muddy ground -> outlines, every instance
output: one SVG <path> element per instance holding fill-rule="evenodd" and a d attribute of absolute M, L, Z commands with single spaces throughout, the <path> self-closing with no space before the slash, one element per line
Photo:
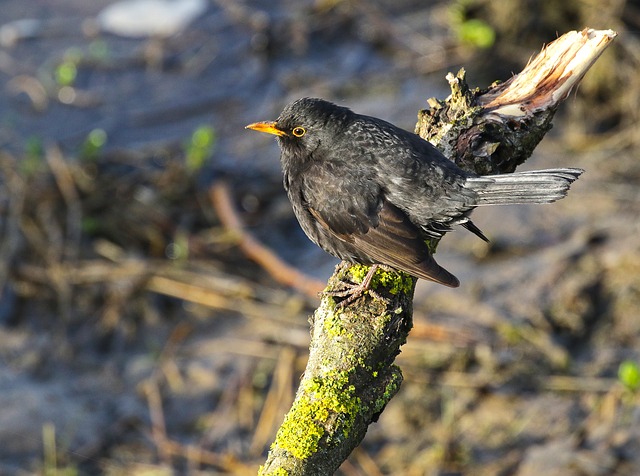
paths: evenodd
<path fill-rule="evenodd" d="M 638 6 L 620 1 L 590 14 L 530 12 L 519 36 L 497 26 L 497 45 L 483 51 L 460 41 L 459 9 L 464 2 L 394 2 L 393 8 L 377 2 L 214 1 L 185 31 L 168 39 L 129 39 L 98 32 L 91 19 L 111 1 L 43 0 L 28 2 L 4 0 L 0 25 L 27 18 L 42 20 L 26 38 L 0 35 L 0 256 L 0 474 L 30 475 L 255 474 L 291 401 L 307 356 L 308 318 L 317 302 L 313 292 L 331 273 L 336 261 L 309 243 L 298 228 L 281 186 L 275 141 L 243 129 L 246 123 L 274 118 L 290 99 L 308 95 L 325 97 L 413 130 L 416 114 L 430 96 L 446 97 L 445 73 L 466 66 L 470 83 L 482 86 L 518 70 L 539 47 L 560 32 L 585 26 L 619 29 L 621 36 L 560 110 L 553 129 L 524 168 L 575 166 L 587 170 L 566 199 L 553 205 L 477 210 L 474 220 L 492 240 L 488 246 L 462 230 L 450 234 L 438 248 L 439 261 L 462 279 L 455 291 L 420 281 L 416 293 L 414 330 L 397 361 L 406 376 L 402 388 L 339 473 L 345 475 L 630 475 L 640 473 L 640 399 L 629 380 L 618 377 L 621 363 L 640 363 L 640 145 L 637 33 Z M 255 238 L 308 277 L 307 293 L 282 284 L 251 259 L 228 224 L 238 218 Z M 193 132 L 215 130 L 214 144 L 194 145 Z M 480 16 L 491 2 L 476 2 Z"/>

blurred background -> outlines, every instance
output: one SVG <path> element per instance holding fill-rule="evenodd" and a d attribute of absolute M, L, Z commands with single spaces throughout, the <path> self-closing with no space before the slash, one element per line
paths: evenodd
<path fill-rule="evenodd" d="M 557 113 L 554 127 L 524 168 L 576 166 L 587 170 L 566 199 L 553 205 L 477 210 L 473 220 L 492 240 L 488 245 L 462 230 L 451 233 L 438 248 L 438 261 L 462 279 L 456 291 L 421 281 L 416 291 L 413 330 L 397 361 L 406 376 L 401 389 L 338 474 L 347 475 L 626 475 L 640 473 L 640 165 L 638 147 L 640 143 L 640 2 L 633 0 L 506 1 L 225 0 L 135 1 L 3 0 L 0 23 L 0 473 L 62 475 L 255 474 L 292 399 L 306 361 L 311 312 L 336 261 L 311 244 L 300 231 L 282 189 L 277 146 L 272 138 L 243 129 L 250 122 L 275 119 L 286 102 L 305 95 L 322 97 L 413 130 L 418 110 L 427 107 L 427 98 L 448 96 L 445 73 L 464 67 L 471 87 L 484 87 L 518 72 L 542 46 L 567 31 L 586 27 L 615 30 L 620 34 Z"/>

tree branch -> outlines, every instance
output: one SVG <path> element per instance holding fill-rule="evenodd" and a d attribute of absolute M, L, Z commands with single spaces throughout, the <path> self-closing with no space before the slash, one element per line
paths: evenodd
<path fill-rule="evenodd" d="M 378 270 L 370 287 L 385 300 L 378 299 L 368 293 L 345 308 L 337 307 L 334 298 L 325 296 L 311 320 L 312 330 L 309 360 L 292 406 L 276 436 L 265 464 L 258 473 L 262 475 L 332 475 L 364 437 L 369 424 L 375 421 L 399 388 L 403 374 L 393 363 L 412 326 L 412 303 L 416 279 L 404 273 Z M 491 86 L 488 90 L 469 90 L 462 69 L 457 76 L 447 75 L 453 94 L 445 101 L 429 99 L 430 110 L 420 111 L 415 132 L 433 143 L 462 168 L 481 174 L 511 172 L 528 157 L 550 127 L 556 109 L 617 34 L 612 31 L 598 31 L 587 29 L 580 32 L 569 32 L 548 45 L 517 75 L 503 83 Z M 360 282 L 369 267 L 342 263 L 328 282 L 327 291 L 343 289 L 343 281 Z"/>

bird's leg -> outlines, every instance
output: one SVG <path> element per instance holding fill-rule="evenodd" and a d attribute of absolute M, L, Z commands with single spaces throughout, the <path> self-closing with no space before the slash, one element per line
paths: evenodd
<path fill-rule="evenodd" d="M 383 300 L 385 299 L 369 287 L 378 268 L 382 266 L 378 264 L 372 264 L 361 283 L 357 284 L 348 283 L 343 281 L 340 283 L 347 289 L 331 291 L 326 291 L 321 294 L 337 297 L 347 297 L 337 305 L 340 307 L 344 307 L 360 297 L 366 292 L 368 291 L 370 295 L 376 299 Z M 338 269 L 348 268 L 351 264 L 343 261 L 338 265 Z"/>

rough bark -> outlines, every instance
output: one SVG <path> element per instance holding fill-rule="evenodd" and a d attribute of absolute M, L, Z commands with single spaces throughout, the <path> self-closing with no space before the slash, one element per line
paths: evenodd
<path fill-rule="evenodd" d="M 369 424 L 375 421 L 399 388 L 403 374 L 393 363 L 412 326 L 412 303 L 416 280 L 403 273 L 378 270 L 371 287 L 378 296 L 369 293 L 341 309 L 333 298 L 325 295 L 311 320 L 312 329 L 309 360 L 292 406 L 276 436 L 265 464 L 258 472 L 262 475 L 332 475 L 364 437 Z M 517 76 L 484 90 L 469 90 L 462 69 L 457 76 L 447 75 L 453 94 L 444 101 L 429 99 L 430 109 L 419 112 L 416 133 L 433 143 L 462 168 L 482 174 L 511 172 L 528 157 L 550 127 L 556 109 L 617 34 L 613 30 L 599 31 L 587 29 L 580 32 L 569 32 L 548 45 Z M 368 270 L 366 266 L 341 264 L 328 282 L 327 291 L 343 289 L 343 282 L 360 282 Z"/>

